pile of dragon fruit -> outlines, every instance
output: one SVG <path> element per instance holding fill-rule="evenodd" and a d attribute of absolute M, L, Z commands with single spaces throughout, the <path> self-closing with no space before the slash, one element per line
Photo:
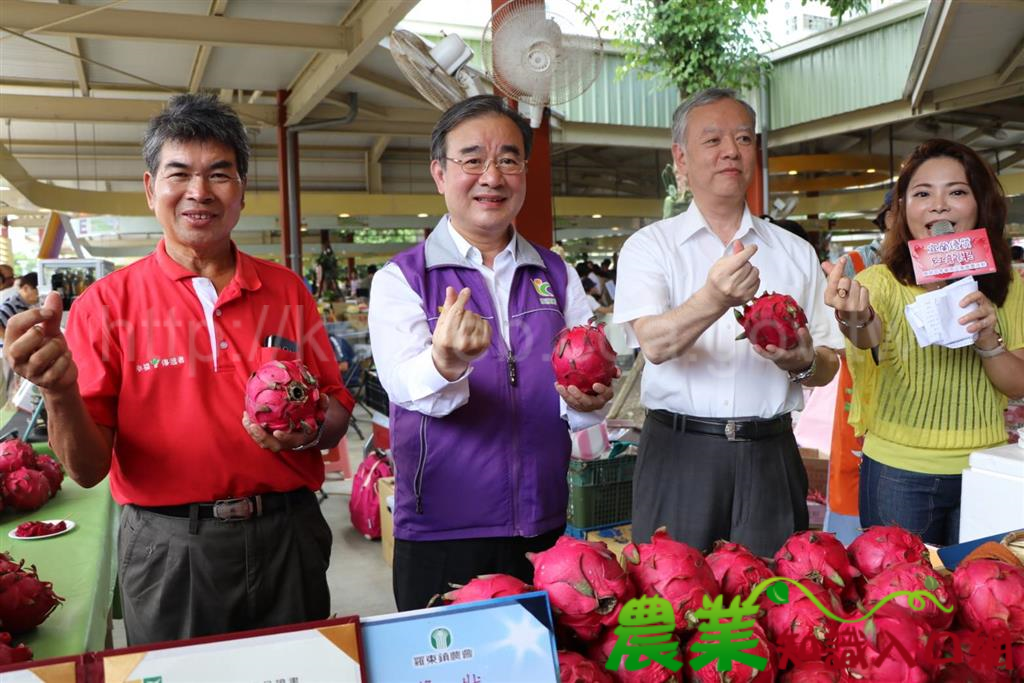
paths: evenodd
<path fill-rule="evenodd" d="M 1024 680 L 1024 568 L 1001 560 L 979 559 L 960 564 L 952 574 L 933 570 L 926 547 L 917 536 L 897 527 L 870 527 L 847 548 L 831 534 L 814 530 L 793 534 L 770 561 L 758 557 L 739 544 L 721 542 L 706 556 L 659 529 L 649 543 L 626 545 L 620 562 L 605 544 L 563 536 L 552 549 L 529 556 L 535 568 L 534 588 L 507 574 L 478 577 L 438 598 L 445 605 L 541 590 L 547 590 L 555 618 L 562 683 L 655 683 L 693 681 L 700 683 L 815 683 L 869 681 L 880 683 L 921 683 L 926 681 L 1004 683 Z M 768 660 L 761 670 L 734 660 L 729 671 L 718 671 L 714 660 L 695 671 L 688 662 L 698 657 L 709 631 L 715 631 L 695 615 L 705 601 L 721 595 L 725 606 L 747 600 L 757 584 L 776 575 L 796 580 L 837 617 L 855 621 L 896 591 L 929 591 L 949 613 L 925 599 L 921 610 L 912 610 L 906 596 L 886 601 L 868 620 L 847 625 L 828 618 L 801 590 L 780 581 L 773 586 L 789 586 L 789 600 L 770 600 L 770 590 L 756 597 L 753 630 L 742 650 Z M 645 667 L 629 672 L 622 657 L 616 672 L 605 667 L 618 638 L 615 633 L 623 605 L 640 596 L 663 597 L 672 605 L 675 628 L 670 638 L 679 644 L 672 658 L 685 664 L 674 671 L 641 655 Z"/>
<path fill-rule="evenodd" d="M 26 661 L 32 658 L 32 651 L 23 644 L 14 645 L 12 636 L 27 632 L 41 624 L 64 599 L 54 592 L 51 583 L 40 579 L 34 566 L 25 569 L 24 560 L 16 564 L 7 553 L 0 553 L 0 665 Z"/>
<path fill-rule="evenodd" d="M 21 512 L 33 511 L 41 507 L 60 490 L 64 475 L 62 468 L 53 458 L 43 454 L 38 454 L 25 442 L 19 439 L 10 439 L 0 443 L 0 510 L 7 508 Z"/>

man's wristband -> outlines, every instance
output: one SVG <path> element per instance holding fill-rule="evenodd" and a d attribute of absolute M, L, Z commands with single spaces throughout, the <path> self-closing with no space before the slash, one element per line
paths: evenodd
<path fill-rule="evenodd" d="M 320 424 L 314 439 L 308 443 L 289 450 L 295 452 L 302 451 L 317 447 L 324 434 L 326 425 L 326 420 Z"/>
<path fill-rule="evenodd" d="M 790 380 L 795 383 L 801 383 L 814 375 L 816 370 L 817 358 L 817 352 L 815 351 L 811 364 L 804 370 L 798 372 L 794 371 L 788 371 L 788 375 Z"/>

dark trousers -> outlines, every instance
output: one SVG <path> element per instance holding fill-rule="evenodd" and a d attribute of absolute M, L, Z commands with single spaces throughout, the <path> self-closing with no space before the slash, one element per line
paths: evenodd
<path fill-rule="evenodd" d="M 327 618 L 331 609 L 326 577 L 333 536 L 311 491 L 286 509 L 243 521 L 199 520 L 195 533 L 190 533 L 188 518 L 167 516 L 129 505 L 123 507 L 119 537 L 119 577 L 128 645 L 135 645 L 296 623 Z"/>
<path fill-rule="evenodd" d="M 865 528 L 876 525 L 897 525 L 921 537 L 924 542 L 938 546 L 952 545 L 958 543 L 961 495 L 961 475 L 933 475 L 894 468 L 873 460 L 865 454 L 862 460 L 859 493 L 859 508 L 861 525 Z"/>
<path fill-rule="evenodd" d="M 535 537 L 509 537 L 428 541 L 395 540 L 393 567 L 393 585 L 396 604 L 399 612 L 427 607 L 433 597 L 451 590 L 452 584 L 463 585 L 478 575 L 499 573 L 513 575 L 529 584 L 533 581 L 533 567 L 525 555 L 550 549 L 564 532 L 564 527 Z"/>
<path fill-rule="evenodd" d="M 633 542 L 648 542 L 654 531 L 665 525 L 672 538 L 704 551 L 710 551 L 715 541 L 722 539 L 742 544 L 758 556 L 771 557 L 793 532 L 808 529 L 808 514 L 806 502 L 808 481 L 792 431 L 755 441 L 730 441 L 720 436 L 678 431 L 648 416 L 643 426 L 633 484 Z"/>

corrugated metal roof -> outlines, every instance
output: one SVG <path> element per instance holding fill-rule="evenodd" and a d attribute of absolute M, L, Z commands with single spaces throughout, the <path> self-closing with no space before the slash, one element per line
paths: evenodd
<path fill-rule="evenodd" d="M 924 17 L 923 13 L 895 23 L 777 61 L 772 74 L 770 94 L 771 128 L 777 129 L 901 99 L 906 79 L 918 42 Z"/>
<path fill-rule="evenodd" d="M 622 55 L 606 53 L 601 63 L 601 69 L 595 82 L 580 98 L 554 107 L 570 121 L 593 123 L 653 127 L 670 127 L 672 115 L 680 100 L 678 90 L 661 86 L 657 81 L 640 79 L 635 73 L 627 73 L 620 80 L 616 75 L 617 68 L 625 63 Z"/>

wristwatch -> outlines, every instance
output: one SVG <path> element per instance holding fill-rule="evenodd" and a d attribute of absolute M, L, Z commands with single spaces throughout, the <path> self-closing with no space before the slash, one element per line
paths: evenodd
<path fill-rule="evenodd" d="M 997 339 L 997 344 L 995 347 L 988 349 L 982 349 L 975 345 L 973 347 L 978 356 L 982 358 L 991 358 L 1005 353 L 1007 350 L 1005 346 L 1003 337 L 998 332 L 996 333 Z"/>
<path fill-rule="evenodd" d="M 815 353 L 811 363 L 807 368 L 801 371 L 788 371 L 789 380 L 795 383 L 801 383 L 814 375 L 816 369 L 817 353 Z"/>
<path fill-rule="evenodd" d="M 289 449 L 293 452 L 303 451 L 312 448 L 317 447 L 324 433 L 326 424 L 326 419 L 324 422 L 320 423 L 314 439 L 308 443 L 302 445 L 292 449 Z"/>

